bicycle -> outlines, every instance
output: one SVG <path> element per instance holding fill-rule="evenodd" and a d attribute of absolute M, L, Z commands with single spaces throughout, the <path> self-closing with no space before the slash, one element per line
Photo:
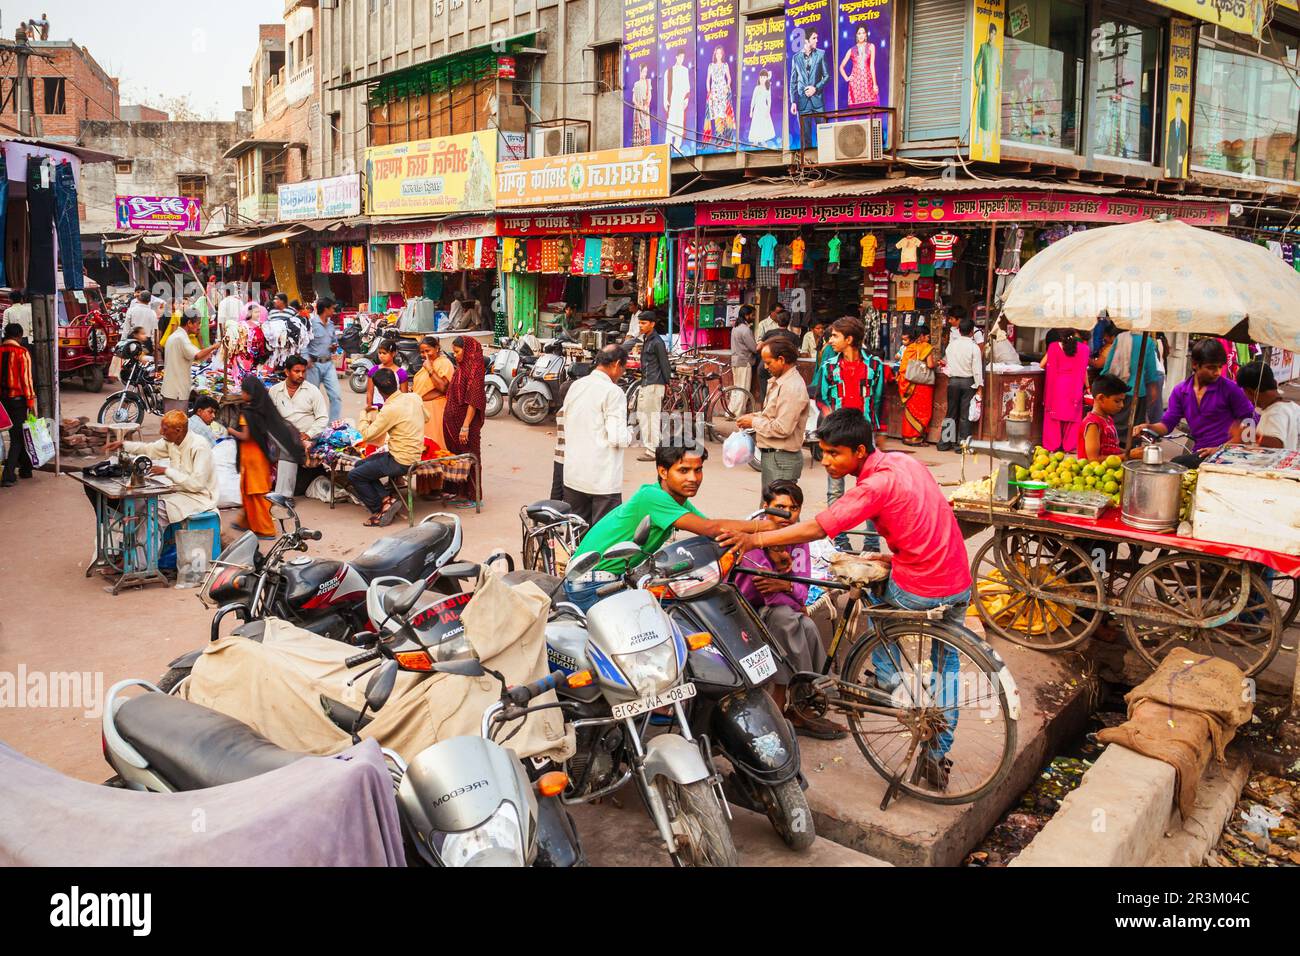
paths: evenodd
<path fill-rule="evenodd" d="M 813 579 L 737 566 L 734 573 L 771 577 L 819 587 L 827 591 L 809 609 L 829 608 L 834 632 L 821 671 L 795 673 L 787 687 L 791 708 L 820 718 L 831 711 L 845 716 L 853 739 L 869 764 L 889 783 L 879 806 L 883 812 L 900 791 L 925 802 L 948 805 L 970 803 L 991 792 L 1008 777 L 1015 749 L 1020 703 L 1015 681 L 997 652 L 972 631 L 943 621 L 946 606 L 924 611 L 901 610 L 879 604 L 882 582 L 871 584 L 839 571 L 834 579 Z M 838 677 L 831 673 L 846 637 L 864 614 L 871 628 L 850 642 Z M 844 612 L 836 606 L 833 592 L 845 592 L 848 598 Z"/>
<path fill-rule="evenodd" d="M 756 411 L 756 403 L 752 394 L 747 390 L 738 386 L 721 387 L 711 391 L 709 383 L 721 381 L 724 364 L 716 359 L 677 360 L 674 366 L 674 376 L 665 393 L 663 411 L 693 420 L 702 420 L 705 440 L 721 442 L 735 432 L 737 419 Z"/>
<path fill-rule="evenodd" d="M 522 508 L 520 512 L 522 531 L 521 553 L 523 570 L 537 571 L 555 577 L 563 577 L 569 558 L 577 548 L 579 541 L 589 528 L 584 519 L 569 512 L 565 502 L 543 501 Z"/>

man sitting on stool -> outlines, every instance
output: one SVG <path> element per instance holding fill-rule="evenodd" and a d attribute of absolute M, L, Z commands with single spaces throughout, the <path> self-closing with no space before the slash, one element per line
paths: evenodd
<path fill-rule="evenodd" d="M 387 451 L 375 453 L 363 460 L 351 471 L 349 480 L 354 491 L 370 513 L 366 526 L 379 526 L 389 516 L 399 499 L 393 494 L 385 495 L 382 479 L 402 476 L 423 457 L 426 414 L 422 398 L 413 392 L 399 392 L 396 375 L 389 369 L 379 368 L 372 379 L 375 388 L 384 398 L 384 403 L 370 424 L 363 429 L 360 445 L 373 444 L 387 435 Z"/>

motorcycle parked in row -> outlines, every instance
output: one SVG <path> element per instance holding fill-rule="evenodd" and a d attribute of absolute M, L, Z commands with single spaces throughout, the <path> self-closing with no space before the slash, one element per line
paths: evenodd
<path fill-rule="evenodd" d="M 538 358 L 526 343 L 506 339 L 493 355 L 485 376 L 484 385 L 486 397 L 485 418 L 497 417 L 516 397 L 519 387 L 527 380 L 529 372 Z"/>
<path fill-rule="evenodd" d="M 493 673 L 502 683 L 502 696 L 484 712 L 482 737 L 459 736 L 431 744 L 408 764 L 396 753 L 386 750 L 409 863 L 417 860 L 431 866 L 493 866 L 576 865 L 586 861 L 569 826 L 570 852 L 558 858 L 546 855 L 558 847 L 543 839 L 542 802 L 552 801 L 564 785 L 563 773 L 552 773 L 530 782 L 521 759 L 493 739 L 504 725 L 527 715 L 531 699 L 566 682 L 552 674 L 533 683 L 507 689 L 501 675 Z M 125 680 L 110 688 L 102 722 L 103 755 L 118 776 L 112 783 L 132 790 L 165 793 L 199 790 L 248 779 L 312 755 L 282 749 L 236 719 L 172 695 L 143 680 Z M 340 723 L 340 711 L 330 711 L 330 717 L 359 743 L 357 732 L 389 701 L 400 665 L 389 659 L 375 671 L 366 687 L 363 709 Z M 474 658 L 433 665 L 433 671 L 477 678 L 489 672 Z M 144 687 L 149 693 L 127 699 L 122 693 L 131 686 Z M 567 812 L 554 808 L 566 821 Z"/>
<path fill-rule="evenodd" d="M 561 408 L 569 386 L 578 379 L 590 374 L 594 367 L 591 361 L 576 361 L 563 354 L 564 346 L 577 343 L 567 332 L 562 334 L 545 347 L 543 355 L 538 358 L 528 375 L 511 398 L 511 412 L 516 418 L 530 425 L 539 425 Z"/>
<path fill-rule="evenodd" d="M 649 575 L 634 588 L 617 579 L 599 590 L 602 597 L 585 615 L 571 604 L 561 603 L 547 630 L 548 657 L 554 670 L 567 675 L 590 671 L 597 679 L 592 685 L 559 689 L 577 736 L 577 751 L 565 767 L 571 781 L 562 799 L 566 803 L 590 802 L 610 794 L 633 780 L 675 866 L 735 866 L 739 861 L 729 825 L 730 815 L 708 740 L 694 736 L 683 705 L 698 694 L 694 683 L 685 679 L 688 654 L 709 644 L 709 633 L 684 634 L 660 606 L 650 588 L 665 583 Z M 622 543 L 601 553 L 589 552 L 571 561 L 566 580 L 580 581 L 602 561 L 631 559 L 642 553 L 639 543 Z M 649 736 L 651 712 L 667 707 L 675 712 L 678 728 Z M 648 519 L 635 537 L 642 544 L 649 533 Z"/>
<path fill-rule="evenodd" d="M 160 416 L 164 414 L 163 398 L 161 394 L 161 379 L 155 374 L 154 367 L 141 361 L 144 348 L 139 341 L 127 338 L 120 341 L 113 353 L 124 362 L 118 376 L 124 388 L 110 395 L 102 404 L 97 415 L 97 423 L 119 425 L 143 423 L 146 412 Z"/>

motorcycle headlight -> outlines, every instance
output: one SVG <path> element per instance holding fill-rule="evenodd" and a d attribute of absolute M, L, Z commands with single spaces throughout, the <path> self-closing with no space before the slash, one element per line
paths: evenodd
<path fill-rule="evenodd" d="M 615 662 L 635 690 L 642 696 L 649 696 L 674 685 L 679 674 L 676 647 L 671 639 L 639 652 L 613 656 Z"/>
<path fill-rule="evenodd" d="M 524 866 L 523 835 L 517 812 L 513 804 L 504 801 L 494 814 L 476 828 L 454 833 L 433 833 L 432 838 L 433 847 L 443 865 L 451 867 L 498 866 Z"/>

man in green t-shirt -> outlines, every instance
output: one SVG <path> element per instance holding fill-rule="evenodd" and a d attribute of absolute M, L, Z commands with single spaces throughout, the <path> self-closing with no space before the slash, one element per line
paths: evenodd
<path fill-rule="evenodd" d="M 700 489 L 708 450 L 703 447 L 661 446 L 656 449 L 655 458 L 658 482 L 645 484 L 630 498 L 606 515 L 590 529 L 580 543 L 573 557 L 592 551 L 602 552 L 618 543 L 631 541 L 643 518 L 650 517 L 651 531 L 643 550 L 648 554 L 657 551 L 677 529 L 692 534 L 714 536 L 728 530 L 751 532 L 764 526 L 765 522 L 708 519 L 689 502 Z M 599 600 L 594 591 L 624 569 L 623 562 L 612 561 L 600 564 L 592 579 L 573 583 L 565 581 L 567 599 L 585 612 Z"/>

